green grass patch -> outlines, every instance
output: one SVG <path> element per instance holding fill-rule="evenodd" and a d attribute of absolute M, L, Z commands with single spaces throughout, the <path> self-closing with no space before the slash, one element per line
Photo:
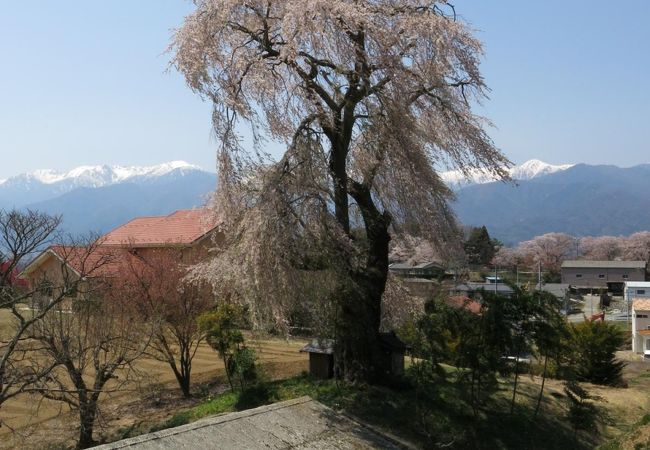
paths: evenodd
<path fill-rule="evenodd" d="M 563 421 L 563 413 L 559 411 L 558 400 L 549 398 L 537 419 L 533 415 L 533 402 L 529 401 L 536 394 L 536 385 L 527 386 L 522 380 L 519 401 L 514 415 L 509 412 L 510 385 L 508 381 L 501 382 L 494 398 L 475 415 L 467 400 L 467 393 L 457 378 L 459 371 L 446 367 L 443 376 L 426 391 L 414 388 L 408 383 L 397 384 L 392 387 L 351 384 L 333 380 L 319 381 L 305 375 L 285 380 L 257 384 L 243 392 L 228 392 L 206 401 L 190 409 L 179 413 L 153 429 L 157 430 L 181 425 L 212 415 L 251 408 L 307 395 L 332 408 L 358 418 L 372 425 L 397 435 L 421 448 L 478 449 L 503 449 L 526 448 L 548 449 L 565 448 L 580 449 L 593 447 L 594 441 L 575 441 L 572 432 Z M 553 409 L 548 405 L 554 401 Z"/>

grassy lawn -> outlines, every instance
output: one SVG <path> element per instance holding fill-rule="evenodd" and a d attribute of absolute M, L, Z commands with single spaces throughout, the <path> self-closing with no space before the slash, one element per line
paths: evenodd
<path fill-rule="evenodd" d="M 4 340 L 8 338 L 11 334 L 13 326 L 14 320 L 13 316 L 11 314 L 9 309 L 0 308 L 0 340 Z"/>
<path fill-rule="evenodd" d="M 474 415 L 457 383 L 452 381 L 453 375 L 445 382 L 442 378 L 437 385 L 433 396 L 428 392 L 425 402 L 422 392 L 405 384 L 399 387 L 385 387 L 348 384 L 331 380 L 317 382 L 304 374 L 298 377 L 258 385 L 243 393 L 229 392 L 213 397 L 191 408 L 178 412 L 168 419 L 152 426 L 121 430 L 116 439 L 185 424 L 211 415 L 242 410 L 307 395 L 334 409 L 356 417 L 374 426 L 385 430 L 422 448 L 518 449 L 523 448 L 554 449 L 563 448 L 580 449 L 593 448 L 596 442 L 588 436 L 582 436 L 576 442 L 572 432 L 563 420 L 562 401 L 551 395 L 546 395 L 541 413 L 536 419 L 532 416 L 538 385 L 523 379 L 514 415 L 509 412 L 510 384 L 504 381 L 492 401 Z"/>

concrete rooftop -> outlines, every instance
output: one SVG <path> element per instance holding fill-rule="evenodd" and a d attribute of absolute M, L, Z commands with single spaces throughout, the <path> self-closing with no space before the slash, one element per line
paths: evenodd
<path fill-rule="evenodd" d="M 347 449 L 408 449 L 410 446 L 334 411 L 307 396 L 296 399 L 239 412 L 225 414 L 205 419 L 186 425 L 140 436 L 96 447 L 98 449 L 135 449 L 139 450 L 178 449 L 245 449 L 249 450 L 292 449 L 312 450 Z"/>

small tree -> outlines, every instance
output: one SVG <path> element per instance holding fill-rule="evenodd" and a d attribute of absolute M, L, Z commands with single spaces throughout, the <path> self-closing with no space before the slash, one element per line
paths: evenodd
<path fill-rule="evenodd" d="M 579 381 L 586 381 L 598 384 L 609 385 L 615 385 L 620 383 L 622 378 L 622 371 L 625 365 L 623 361 L 617 359 L 615 353 L 625 342 L 624 333 L 615 325 L 607 322 L 593 321 L 586 321 L 570 325 L 570 333 L 568 345 L 569 349 L 567 367 L 570 372 L 570 376 Z"/>
<path fill-rule="evenodd" d="M 150 250 L 146 255 L 129 258 L 129 263 L 124 275 L 124 282 L 119 288 L 124 296 L 134 301 L 141 320 L 157 324 L 151 346 L 148 351 L 153 357 L 168 364 L 173 373 L 184 396 L 190 397 L 192 362 L 200 345 L 204 341 L 205 333 L 199 327 L 197 320 L 200 315 L 210 310 L 213 305 L 211 291 L 193 283 L 185 282 L 186 269 L 179 263 L 179 255 L 175 249 Z"/>
<path fill-rule="evenodd" d="M 590 395 L 577 381 L 568 381 L 565 386 L 565 392 L 567 396 L 568 404 L 568 411 L 567 418 L 573 427 L 574 431 L 574 438 L 577 439 L 577 434 L 579 430 L 592 430 L 596 428 L 599 413 L 597 408 L 593 401 L 600 398 Z"/>
<path fill-rule="evenodd" d="M 6 400 L 19 394 L 36 382 L 49 374 L 53 370 L 54 364 L 41 361 L 33 356 L 33 352 L 28 340 L 33 327 L 69 297 L 87 277 L 91 277 L 108 261 L 104 258 L 90 258 L 98 243 L 95 239 L 91 238 L 80 247 L 71 246 L 59 247 L 56 252 L 60 263 L 50 274 L 50 279 L 35 280 L 30 284 L 18 275 L 25 265 L 43 251 L 59 237 L 57 230 L 62 218 L 30 210 L 20 211 L 16 210 L 8 211 L 0 210 L 0 308 L 8 309 L 14 321 L 14 326 L 7 336 L 0 336 L 0 408 Z M 38 309 L 28 308 L 32 298 L 39 295 L 41 288 L 46 284 L 48 291 L 47 301 L 40 304 Z M 76 272 L 71 271 L 69 267 L 73 260 L 77 267 Z"/>
<path fill-rule="evenodd" d="M 33 325 L 30 331 L 30 338 L 41 344 L 37 357 L 47 361 L 54 369 L 39 381 L 31 390 L 48 399 L 64 402 L 78 412 L 79 422 L 78 448 L 87 448 L 96 444 L 93 435 L 99 408 L 100 397 L 123 389 L 134 373 L 132 363 L 143 354 L 150 341 L 152 329 L 133 320 L 136 313 L 129 298 L 116 298 L 110 285 L 99 282 L 90 290 L 85 292 L 85 298 L 78 300 L 72 313 L 60 307 L 51 309 L 42 319 Z"/>
<path fill-rule="evenodd" d="M 199 317 L 199 327 L 205 332 L 208 344 L 217 351 L 223 362 L 228 382 L 231 388 L 234 389 L 233 377 L 237 375 L 240 386 L 243 390 L 246 381 L 254 376 L 254 353 L 244 345 L 244 336 L 240 330 L 246 318 L 246 310 L 240 306 L 226 303 L 220 305 L 213 311 Z"/>

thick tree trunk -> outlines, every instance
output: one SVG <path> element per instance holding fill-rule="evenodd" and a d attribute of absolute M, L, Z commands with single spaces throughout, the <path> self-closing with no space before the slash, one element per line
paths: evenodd
<path fill-rule="evenodd" d="M 361 210 L 365 225 L 367 245 L 367 257 L 365 267 L 351 274 L 352 286 L 342 294 L 337 336 L 338 343 L 338 365 L 342 375 L 347 379 L 377 382 L 384 378 L 388 368 L 384 367 L 387 360 L 383 358 L 379 338 L 381 319 L 381 303 L 388 276 L 388 252 L 390 237 L 388 230 L 390 219 L 388 215 L 380 213 L 375 206 L 369 189 L 361 184 L 356 183 L 350 188 L 350 193 Z"/>
<path fill-rule="evenodd" d="M 79 436 L 77 446 L 78 449 L 84 449 L 89 448 L 95 445 L 95 441 L 93 439 L 94 423 L 96 415 L 96 402 L 93 400 L 87 400 L 83 402 L 80 402 L 79 409 L 80 425 Z"/>

